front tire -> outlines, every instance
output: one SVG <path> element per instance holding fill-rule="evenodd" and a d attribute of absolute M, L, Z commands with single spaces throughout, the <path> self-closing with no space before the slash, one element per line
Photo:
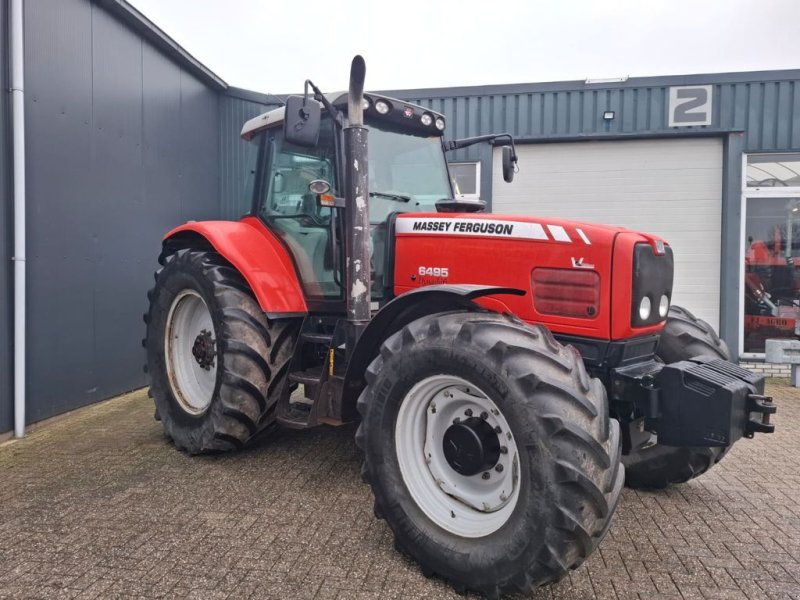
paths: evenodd
<path fill-rule="evenodd" d="M 286 378 L 298 329 L 297 319 L 267 320 L 242 276 L 218 254 L 209 250 L 182 249 L 162 256 L 163 268 L 156 272 L 154 289 L 149 292 L 150 308 L 146 315 L 147 335 L 145 342 L 151 396 L 166 432 L 178 448 L 191 454 L 239 449 L 274 421 L 274 409 L 279 396 L 286 388 Z"/>
<path fill-rule="evenodd" d="M 706 472 L 726 455 L 731 447 L 675 447 L 656 444 L 622 457 L 626 470 L 626 486 L 636 489 L 661 489 L 673 484 L 684 483 Z M 667 364 L 698 357 L 730 360 L 729 348 L 708 323 L 696 317 L 684 308 L 674 306 L 669 309 L 669 315 L 657 349 L 657 357 Z"/>
<path fill-rule="evenodd" d="M 533 587 L 560 579 L 592 553 L 608 529 L 624 482 L 618 422 L 609 419 L 606 392 L 600 381 L 588 377 L 576 349 L 561 346 L 544 327 L 528 327 L 510 317 L 489 313 L 449 313 L 420 318 L 386 340 L 366 374 L 368 385 L 357 402 L 362 418 L 356 441 L 364 453 L 363 478 L 373 487 L 376 514 L 386 519 L 394 533 L 397 547 L 417 560 L 425 574 L 444 577 L 459 591 L 475 591 L 495 597 L 508 592 L 529 592 Z M 461 434 L 456 429 L 472 428 L 483 450 L 471 453 L 470 447 L 446 451 L 444 443 Z"/>

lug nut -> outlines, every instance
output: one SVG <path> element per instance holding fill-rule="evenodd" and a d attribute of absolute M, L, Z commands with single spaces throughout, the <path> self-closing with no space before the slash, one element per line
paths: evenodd
<path fill-rule="evenodd" d="M 483 411 L 480 415 L 481 419 L 485 420 L 488 419 L 488 413 L 485 411 Z"/>
<path fill-rule="evenodd" d="M 495 471 L 499 472 L 498 473 L 503 471 L 504 468 L 502 464 L 497 464 L 495 467 Z"/>
<path fill-rule="evenodd" d="M 508 448 L 505 446 L 501 446 L 499 450 L 501 454 L 507 454 L 508 452 Z"/>
<path fill-rule="evenodd" d="M 482 479 L 487 480 L 490 478 L 490 473 L 488 472 L 484 472 L 482 475 Z"/>
<path fill-rule="evenodd" d="M 496 416 L 500 413 L 499 412 L 496 408 L 492 408 L 491 411 L 492 414 Z"/>
<path fill-rule="evenodd" d="M 453 419 L 453 424 L 457 424 L 460 423 L 461 419 L 457 417 Z"/>
<path fill-rule="evenodd" d="M 471 417 L 473 416 L 473 412 L 472 409 L 469 408 L 465 410 L 465 414 L 467 417 Z"/>
<path fill-rule="evenodd" d="M 498 434 L 502 433 L 502 428 L 501 430 L 500 426 L 496 426 L 494 429 L 494 431 L 497 435 Z"/>

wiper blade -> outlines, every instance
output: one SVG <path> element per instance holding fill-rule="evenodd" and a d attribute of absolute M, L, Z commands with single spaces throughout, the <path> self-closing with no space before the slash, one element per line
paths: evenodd
<path fill-rule="evenodd" d="M 370 191 L 369 194 L 370 197 L 380 197 L 385 198 L 396 201 L 403 202 L 408 202 L 412 199 L 411 196 L 401 194 L 386 192 L 374 191 Z"/>

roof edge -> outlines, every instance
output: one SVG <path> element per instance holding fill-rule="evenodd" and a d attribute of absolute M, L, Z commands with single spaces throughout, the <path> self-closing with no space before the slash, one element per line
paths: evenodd
<path fill-rule="evenodd" d="M 753 71 L 736 72 L 631 77 L 619 82 L 608 82 L 588 83 L 584 80 L 574 80 L 550 82 L 537 82 L 425 88 L 385 90 L 380 93 L 408 98 L 418 98 L 491 95 L 546 92 L 633 88 L 638 87 L 656 87 L 678 85 L 755 83 L 789 80 L 800 80 L 800 69 Z"/>
<path fill-rule="evenodd" d="M 96 4 L 106 10 L 151 43 L 163 53 L 213 88 L 217 90 L 227 90 L 228 86 L 226 82 L 193 56 L 141 12 L 125 0 L 94 0 Z"/>

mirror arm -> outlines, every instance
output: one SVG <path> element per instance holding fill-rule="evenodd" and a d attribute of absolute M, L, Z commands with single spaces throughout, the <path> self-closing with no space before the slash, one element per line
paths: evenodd
<path fill-rule="evenodd" d="M 471 146 L 478 143 L 496 140 L 502 138 L 507 138 L 508 142 L 500 145 L 510 145 L 512 149 L 513 159 L 516 163 L 517 156 L 513 136 L 509 133 L 502 133 L 498 134 L 490 134 L 455 140 L 448 141 L 444 141 L 443 144 L 445 151 L 455 150 Z"/>
<path fill-rule="evenodd" d="M 314 94 L 314 99 L 320 102 L 332 117 L 334 121 L 340 128 L 344 128 L 344 118 L 341 112 L 332 105 L 317 86 L 309 79 L 306 79 L 304 86 L 304 98 L 308 98 L 308 89 L 310 86 Z"/>

